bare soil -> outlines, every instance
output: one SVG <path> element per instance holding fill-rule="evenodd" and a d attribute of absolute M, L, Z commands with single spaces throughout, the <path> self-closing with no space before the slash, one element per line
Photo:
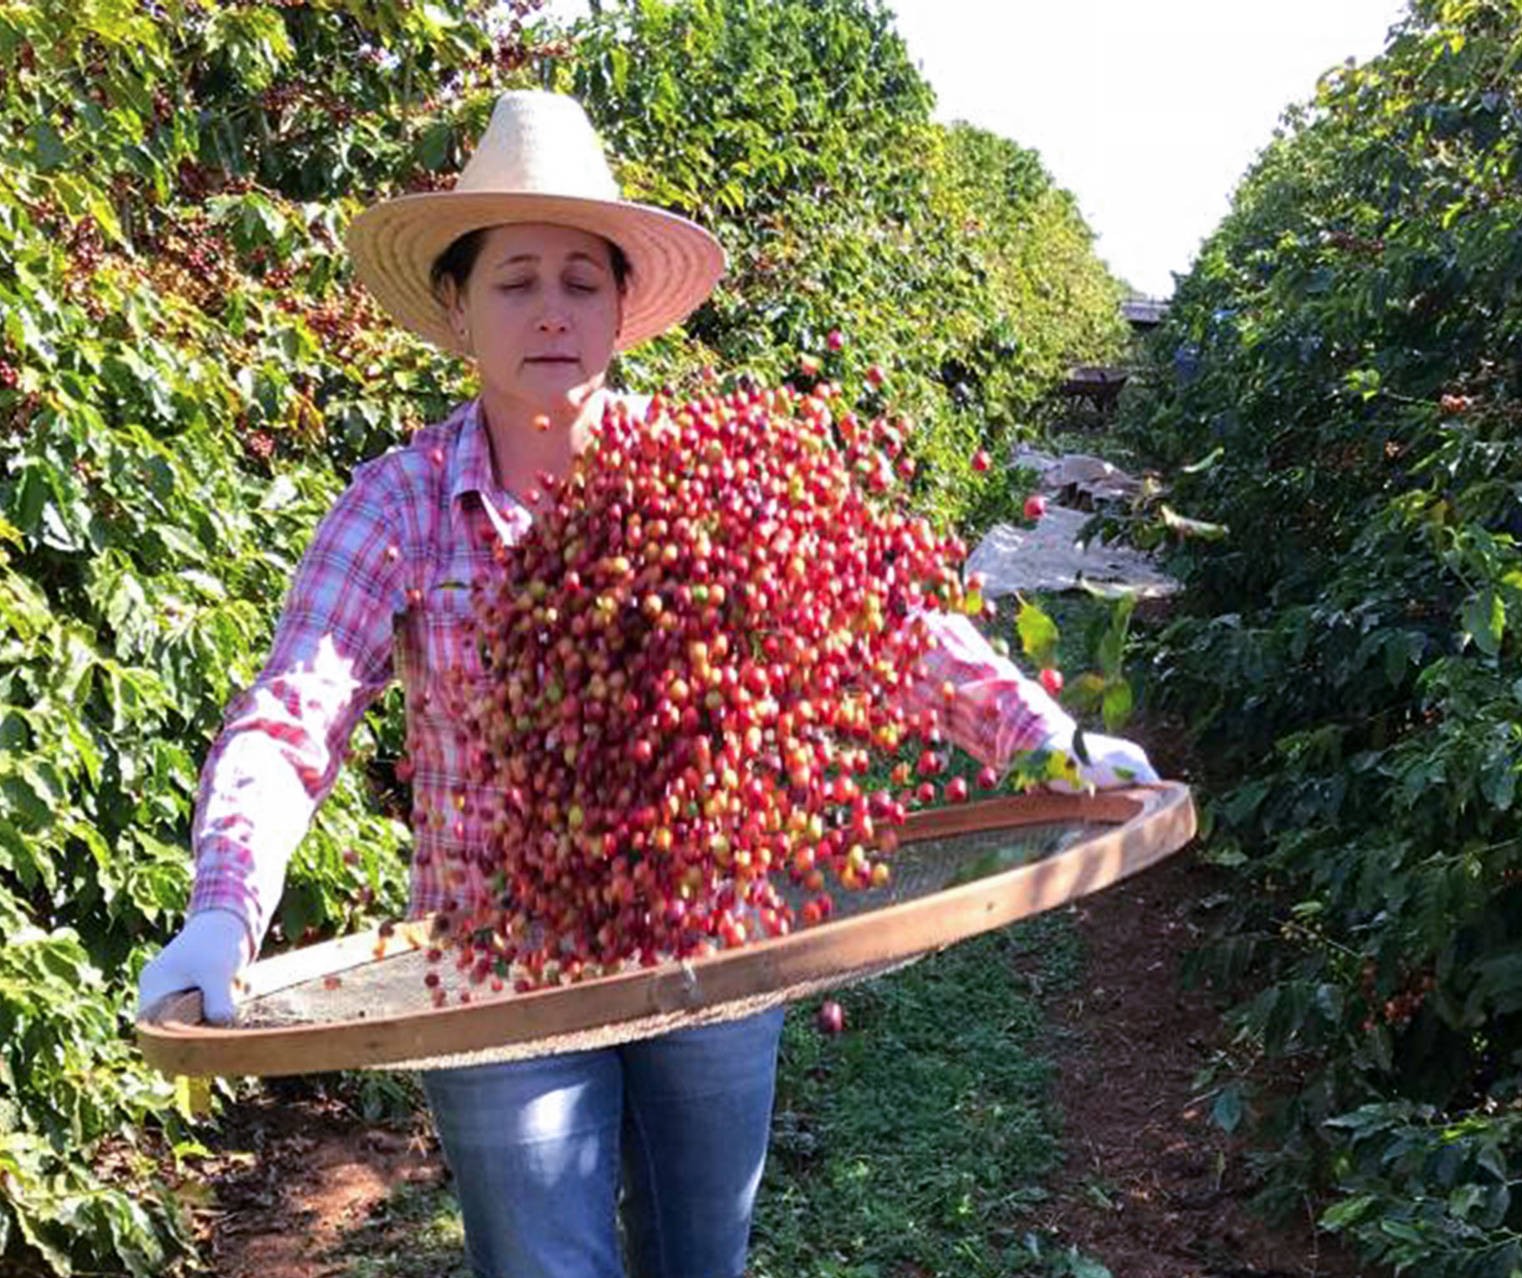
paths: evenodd
<path fill-rule="evenodd" d="M 1374 1278 L 1331 1237 L 1314 1229 L 1309 1205 L 1304 1219 L 1269 1225 L 1248 1206 L 1258 1186 L 1249 1161 L 1250 1147 L 1212 1121 L 1213 1089 L 1199 1086 L 1198 1076 L 1226 1041 L 1218 1004 L 1209 992 L 1182 989 L 1178 966 L 1197 940 L 1203 901 L 1220 888 L 1218 873 L 1186 854 L 1080 903 L 1076 914 L 1086 953 L 1083 976 L 1071 993 L 1053 1001 L 1052 1016 L 1068 1030 L 1058 1051 L 1057 1102 L 1064 1117 L 1065 1173 L 1047 1225 L 1124 1278 Z"/>
<path fill-rule="evenodd" d="M 437 1184 L 447 1175 L 425 1115 L 406 1125 L 373 1125 L 340 1102 L 308 1096 L 282 1101 L 277 1094 L 237 1109 L 217 1143 L 243 1156 L 215 1158 L 208 1168 L 215 1207 L 199 1215 L 209 1273 L 221 1278 L 332 1278 L 350 1271 L 342 1256 L 344 1239 L 366 1226 L 396 1191 L 409 1184 Z"/>

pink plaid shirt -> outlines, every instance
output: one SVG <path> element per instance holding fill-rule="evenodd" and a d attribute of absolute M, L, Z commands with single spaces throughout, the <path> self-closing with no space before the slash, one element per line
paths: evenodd
<path fill-rule="evenodd" d="M 460 854 L 481 847 L 497 795 L 471 780 L 449 694 L 454 680 L 481 678 L 481 663 L 470 633 L 470 584 L 494 572 L 493 547 L 516 542 L 530 524 L 530 513 L 496 484 L 478 399 L 460 406 L 446 420 L 418 431 L 409 443 L 357 468 L 350 485 L 320 524 L 302 560 L 279 621 L 269 659 L 253 684 L 233 699 L 201 774 L 192 838 L 197 870 L 189 910 L 229 909 L 244 919 L 256 950 L 280 896 L 287 862 L 337 775 L 359 717 L 394 676 L 404 684 L 413 776 L 411 911 L 415 916 L 473 896 L 481 870 Z M 1015 752 L 1042 744 L 1066 717 L 1044 690 L 996 653 L 965 617 L 934 616 L 926 679 L 906 693 L 908 708 L 938 707 L 947 738 L 1001 769 Z M 948 681 L 957 692 L 949 706 L 943 690 Z"/>

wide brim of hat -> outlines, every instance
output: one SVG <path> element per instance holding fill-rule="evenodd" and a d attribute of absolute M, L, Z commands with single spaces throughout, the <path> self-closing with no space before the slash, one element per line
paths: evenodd
<path fill-rule="evenodd" d="M 631 267 L 617 349 L 626 349 L 670 329 L 706 299 L 724 273 L 726 255 L 713 235 L 687 219 L 654 207 L 631 202 L 528 193 L 442 191 L 401 196 L 364 210 L 350 224 L 346 238 L 358 277 L 393 319 L 447 351 L 467 355 L 429 283 L 433 262 L 454 240 L 470 231 L 502 224 L 545 223 L 574 227 L 606 238 L 621 247 Z"/>

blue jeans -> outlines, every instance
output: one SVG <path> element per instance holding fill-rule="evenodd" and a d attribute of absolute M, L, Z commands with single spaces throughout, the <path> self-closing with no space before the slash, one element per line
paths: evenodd
<path fill-rule="evenodd" d="M 742 1278 L 753 1204 L 762 1174 L 769 1134 L 782 1009 L 731 1022 L 698 1027 L 612 1048 L 524 1061 L 427 1072 L 422 1078 L 460 1202 L 469 1260 L 479 1278 L 623 1278 L 617 1220 L 622 1183 L 628 1261 L 636 1278 Z"/>

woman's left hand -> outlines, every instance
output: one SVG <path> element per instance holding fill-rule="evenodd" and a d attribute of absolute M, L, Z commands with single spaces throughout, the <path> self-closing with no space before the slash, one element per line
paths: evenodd
<path fill-rule="evenodd" d="M 1127 739 L 1094 733 L 1083 732 L 1082 743 L 1087 762 L 1081 757 L 1072 736 L 1061 739 L 1054 738 L 1047 743 L 1047 748 L 1060 751 L 1072 761 L 1077 771 L 1080 786 L 1059 779 L 1048 783 L 1051 789 L 1066 793 L 1075 793 L 1090 787 L 1102 790 L 1156 782 L 1160 779 L 1142 747 Z"/>

